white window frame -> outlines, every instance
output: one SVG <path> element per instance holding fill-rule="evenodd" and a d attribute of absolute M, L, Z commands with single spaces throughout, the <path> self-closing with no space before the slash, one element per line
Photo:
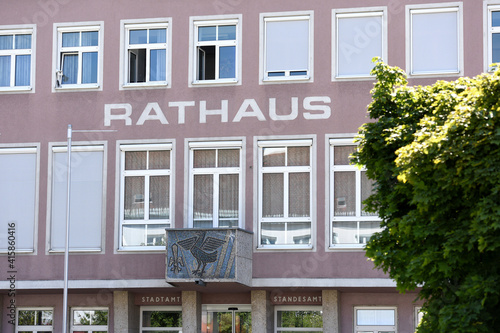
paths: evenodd
<path fill-rule="evenodd" d="M 463 40 L 463 4 L 460 2 L 451 2 L 449 3 L 430 4 L 420 5 L 406 5 L 406 71 L 409 77 L 430 77 L 439 76 L 443 77 L 450 76 L 462 76 L 464 71 Z M 449 13 L 448 12 L 457 12 L 457 62 L 458 70 L 445 70 L 414 72 L 413 67 L 413 50 L 412 45 L 413 41 L 412 34 L 412 20 L 413 14 Z"/>
<path fill-rule="evenodd" d="M 238 228 L 244 228 L 244 210 L 243 212 L 244 202 L 243 196 L 244 190 L 244 183 L 243 179 L 244 161 L 243 141 L 192 141 L 188 143 L 189 151 L 189 180 L 188 217 L 187 226 L 191 228 L 194 226 L 194 176 L 203 174 L 214 176 L 213 218 L 213 228 L 219 228 L 219 194 L 218 179 L 220 175 L 235 174 L 239 175 L 238 212 Z M 194 150 L 203 150 L 201 149 L 216 150 L 216 161 L 217 159 L 217 151 L 227 149 L 239 149 L 239 167 L 226 167 L 194 168 Z"/>
<path fill-rule="evenodd" d="M 105 307 L 75 307 L 71 309 L 70 333 L 82 331 L 89 333 L 96 331 L 104 331 L 109 332 L 110 313 L 109 308 Z M 107 325 L 74 325 L 74 311 L 108 311 Z"/>
<path fill-rule="evenodd" d="M 106 157 L 107 147 L 106 143 L 96 142 L 73 142 L 71 149 L 72 155 L 72 161 L 75 153 L 96 152 L 102 152 L 103 163 L 102 164 L 102 182 L 100 224 L 100 245 L 96 247 L 72 248 L 70 243 L 69 252 L 76 252 L 99 253 L 104 252 L 105 241 L 106 213 L 106 182 L 107 168 Z M 64 166 L 55 164 L 55 153 L 67 153 L 67 146 L 52 142 L 49 146 L 48 184 L 47 195 L 47 218 L 46 239 L 46 245 L 47 253 L 59 253 L 64 252 L 64 247 L 58 248 L 54 248 L 52 244 L 52 239 L 53 211 L 52 207 L 53 203 L 53 196 L 55 192 L 54 185 L 54 181 L 55 173 L 62 168 L 67 173 L 67 164 L 66 160 Z M 72 169 L 76 166 L 74 161 L 71 165 Z"/>
<path fill-rule="evenodd" d="M 332 81 L 375 79 L 369 72 L 365 75 L 343 75 L 339 74 L 339 53 L 341 50 L 339 46 L 339 40 L 338 35 L 339 31 L 338 26 L 338 18 L 356 18 L 377 17 L 381 17 L 382 22 L 381 41 L 382 47 L 380 56 L 384 62 L 388 62 L 388 46 L 387 11 L 387 7 L 365 7 L 361 8 L 341 9 L 333 9 L 332 12 Z M 357 41 L 353 41 L 354 46 L 352 47 L 362 51 L 363 45 L 356 45 Z M 365 36 L 362 37 L 368 37 L 369 32 L 364 31 Z"/>
<path fill-rule="evenodd" d="M 33 333 L 53 331 L 54 319 L 54 308 L 50 307 L 21 307 L 16 309 L 16 319 L 15 332 L 17 333 L 19 332 L 30 331 Z M 52 311 L 52 325 L 19 325 L 19 311 Z"/>
<path fill-rule="evenodd" d="M 103 54 L 104 22 L 100 21 L 98 22 L 57 23 L 54 23 L 53 42 L 53 64 L 52 91 L 93 90 L 102 90 L 103 74 Z M 62 46 L 62 33 L 73 32 L 87 32 L 90 31 L 98 31 L 98 46 L 63 47 Z M 82 52 L 97 52 L 98 63 L 97 70 L 97 83 L 81 83 L 82 77 Z M 78 54 L 78 75 L 76 84 L 62 84 L 62 69 L 63 63 L 62 54 Z"/>
<path fill-rule="evenodd" d="M 242 70 L 242 14 L 237 15 L 198 16 L 190 16 L 189 35 L 189 79 L 189 87 L 204 86 L 230 86 L 242 84 L 241 76 Z M 203 46 L 205 45 L 212 45 L 216 47 L 215 76 L 215 80 L 202 80 L 197 78 L 198 68 L 198 46 Z M 198 28 L 204 26 L 223 26 L 226 25 L 236 25 L 236 40 L 206 41 L 198 41 Z M 235 46 L 235 78 L 219 78 L 219 70 L 218 51 L 221 46 Z"/>
<path fill-rule="evenodd" d="M 127 89 L 160 88 L 171 88 L 172 48 L 172 20 L 169 16 L 165 18 L 158 18 L 143 20 L 121 20 L 120 47 L 122 51 L 120 54 L 120 81 L 119 90 Z M 146 81 L 134 83 L 129 82 L 129 49 L 146 49 Z M 153 29 L 159 28 L 166 28 L 166 43 L 149 44 L 129 44 L 129 34 L 130 30 Z M 166 72 L 166 81 L 150 81 L 150 57 L 149 52 L 154 49 L 162 49 L 166 50 L 166 62 L 165 66 Z"/>
<path fill-rule="evenodd" d="M 492 64 L 492 53 L 493 43 L 492 39 L 493 34 L 500 34 L 500 27 L 492 27 L 492 12 L 500 12 L 500 2 L 489 3 L 491 2 L 484 2 L 484 32 L 485 30 L 484 39 L 484 72 L 492 72 L 496 69 Z"/>
<path fill-rule="evenodd" d="M 420 306 L 415 306 L 414 309 L 414 329 L 416 330 L 420 323 L 422 319 L 424 314 L 422 311 L 422 307 Z"/>
<path fill-rule="evenodd" d="M 143 312 L 146 311 L 173 312 L 177 312 L 177 311 L 182 313 L 182 306 L 141 306 L 140 309 L 140 333 L 144 332 L 145 331 L 149 332 L 151 331 L 180 332 L 182 331 L 182 327 L 173 327 L 169 328 L 165 327 L 143 327 Z"/>
<path fill-rule="evenodd" d="M 257 179 L 257 187 L 258 191 L 254 194 L 257 209 L 256 213 L 258 217 L 256 223 L 254 230 L 258 230 L 258 237 L 255 237 L 257 244 L 256 248 L 260 250 L 308 250 L 313 249 L 315 243 L 316 223 L 316 214 L 314 204 L 316 196 L 316 189 L 315 160 L 316 162 L 315 139 L 308 137 L 309 138 L 285 139 L 263 139 L 255 138 L 256 142 L 256 155 L 254 159 L 257 163 L 255 169 L 255 179 Z M 280 218 L 263 218 L 263 209 L 262 205 L 263 195 L 263 176 L 266 172 L 271 171 L 271 173 L 278 173 L 286 175 L 292 172 L 309 172 L 310 176 L 310 217 L 288 217 L 288 180 L 284 175 L 284 217 Z M 310 229 L 311 233 L 310 244 L 282 244 L 278 245 L 266 244 L 262 244 L 262 231 L 261 224 L 266 222 L 289 223 L 299 222 L 309 222 L 311 226 Z M 310 166 L 305 166 L 263 167 L 263 149 L 275 147 L 303 147 L 306 146 L 310 148 Z"/>
<path fill-rule="evenodd" d="M 33 24 L 23 25 L 0 26 L 0 35 L 8 35 L 31 34 L 31 49 L 22 49 L 0 50 L 0 56 L 11 56 L 10 83 L 10 87 L 0 87 L 0 93 L 9 93 L 20 92 L 24 93 L 28 92 L 33 93 L 35 92 L 36 54 L 36 25 Z M 26 86 L 15 86 L 16 58 L 17 55 L 30 55 L 30 85 Z"/>
<path fill-rule="evenodd" d="M 264 13 L 260 13 L 260 29 L 259 42 L 260 46 L 259 59 L 260 66 L 259 81 L 260 84 L 285 83 L 302 82 L 314 82 L 314 11 L 301 11 L 299 12 L 286 12 Z M 267 55 L 266 44 L 266 22 L 273 22 L 298 21 L 300 20 L 307 20 L 309 24 L 309 35 L 308 39 L 309 43 L 308 56 L 308 67 L 306 75 L 290 75 L 291 70 L 285 70 L 285 76 L 269 76 L 268 74 L 266 60 Z"/>
<path fill-rule="evenodd" d="M 34 215 L 34 219 L 32 221 L 28 221 L 33 224 L 33 243 L 31 244 L 31 248 L 20 248 L 16 243 L 16 253 L 26 253 L 37 254 L 37 241 L 38 237 L 37 233 L 38 229 L 38 217 L 39 211 L 38 207 L 39 199 L 39 179 L 40 163 L 39 144 L 33 144 L 19 145 L 0 145 L 0 154 L 36 154 L 35 171 L 35 175 L 34 202 L 33 211 Z M 19 227 L 16 222 L 16 237 L 19 237 Z M 7 251 L 0 249 L 0 254 L 4 254 L 9 252 L 7 249 Z M 8 238 L 9 235 L 6 229 L 5 230 Z M 5 221 L 7 223 L 11 221 Z M 5 247 L 8 249 L 8 246 Z"/>
<path fill-rule="evenodd" d="M 303 331 L 312 332 L 323 332 L 323 328 L 302 328 L 282 327 L 278 327 L 278 311 L 318 311 L 323 314 L 323 310 L 322 306 L 293 306 L 281 305 L 274 307 L 274 324 L 275 322 L 274 332 L 305 332 Z"/>
<path fill-rule="evenodd" d="M 175 220 L 173 214 L 174 209 L 173 204 L 173 191 L 174 187 L 173 170 L 174 163 L 173 154 L 173 143 L 135 143 L 119 143 L 119 184 L 120 182 L 119 193 L 118 240 L 118 249 L 124 251 L 165 251 L 165 245 L 153 246 L 123 246 L 123 226 L 128 225 L 160 225 L 169 224 L 169 227 L 172 228 Z M 148 178 L 152 176 L 169 176 L 169 219 L 164 219 L 150 220 L 146 218 L 146 211 L 149 211 L 149 200 L 144 198 L 145 210 L 145 217 L 141 220 L 124 220 L 125 204 L 124 200 L 125 196 L 125 178 L 128 176 L 136 176 Z M 125 170 L 125 153 L 133 151 L 154 151 L 167 150 L 170 152 L 170 169 L 137 170 Z M 149 187 L 147 182 L 144 189 L 145 193 L 149 196 Z"/>
<path fill-rule="evenodd" d="M 354 306 L 354 314 L 353 316 L 354 320 L 353 325 L 354 323 L 354 333 L 363 333 L 368 332 L 372 333 L 387 332 L 391 332 L 398 333 L 398 314 L 397 307 L 391 306 Z M 394 310 L 394 325 L 357 325 L 357 310 Z"/>
<path fill-rule="evenodd" d="M 330 180 L 329 189 L 329 205 L 330 209 L 329 228 L 329 248 L 342 250 L 341 249 L 354 250 L 358 249 L 363 250 L 366 245 L 362 243 L 356 244 L 335 244 L 333 241 L 334 233 L 333 226 L 333 222 L 349 222 L 358 223 L 358 240 L 359 238 L 359 223 L 364 222 L 382 221 L 378 216 L 361 216 L 361 173 L 367 170 L 364 168 L 360 168 L 355 165 L 334 165 L 334 146 L 357 146 L 358 144 L 351 138 L 333 138 L 329 140 L 329 176 Z M 335 216 L 334 206 L 335 202 L 334 187 L 334 173 L 341 171 L 355 172 L 356 182 L 356 186 L 355 190 L 356 194 L 356 216 Z"/>

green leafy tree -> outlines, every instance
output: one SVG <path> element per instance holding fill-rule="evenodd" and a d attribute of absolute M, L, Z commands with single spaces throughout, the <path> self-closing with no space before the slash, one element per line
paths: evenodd
<path fill-rule="evenodd" d="M 428 86 L 407 86 L 406 75 L 401 69 L 376 61 L 373 73 L 377 79 L 372 92 L 373 99 L 368 109 L 372 122 L 365 124 L 359 131 L 360 151 L 353 157 L 357 164 L 366 166 L 368 176 L 375 181 L 375 192 L 366 202 L 370 211 L 377 211 L 382 220 L 383 231 L 374 235 L 366 245 L 366 252 L 376 265 L 392 277 L 401 292 L 418 289 L 420 298 L 425 300 L 423 310 L 425 314 L 417 332 L 496 332 L 500 330 L 499 302 L 500 296 L 500 71 L 471 78 L 460 78 L 453 82 L 440 81 Z"/>

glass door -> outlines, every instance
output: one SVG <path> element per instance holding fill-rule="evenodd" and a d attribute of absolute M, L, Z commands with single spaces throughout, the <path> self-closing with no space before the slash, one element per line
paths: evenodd
<path fill-rule="evenodd" d="M 251 324 L 251 305 L 203 305 L 202 310 L 202 333 L 252 333 Z"/>

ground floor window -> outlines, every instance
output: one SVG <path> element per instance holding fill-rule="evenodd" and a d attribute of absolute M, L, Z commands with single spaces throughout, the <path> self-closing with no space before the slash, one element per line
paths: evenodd
<path fill-rule="evenodd" d="M 107 308 L 72 308 L 71 313 L 71 333 L 108 333 L 108 316 L 109 312 Z"/>
<path fill-rule="evenodd" d="M 355 325 L 355 332 L 358 333 L 370 332 L 375 333 L 397 333 L 397 311 L 396 307 L 354 307 Z"/>
<path fill-rule="evenodd" d="M 202 333 L 252 333 L 251 322 L 251 305 L 203 305 L 202 310 Z"/>
<path fill-rule="evenodd" d="M 323 332 L 322 310 L 322 306 L 277 306 L 275 309 L 275 321 L 276 325 L 275 332 L 278 333 L 305 332 L 309 333 L 312 332 Z"/>
<path fill-rule="evenodd" d="M 182 333 L 182 307 L 169 306 L 153 307 L 146 306 L 141 308 L 141 333 L 157 333 L 159 332 Z"/>
<path fill-rule="evenodd" d="M 423 318 L 424 314 L 421 307 L 419 306 L 414 308 L 415 327 L 415 331 L 420 324 Z"/>
<path fill-rule="evenodd" d="M 16 329 L 16 333 L 49 333 L 53 332 L 53 308 L 18 308 L 17 311 Z"/>

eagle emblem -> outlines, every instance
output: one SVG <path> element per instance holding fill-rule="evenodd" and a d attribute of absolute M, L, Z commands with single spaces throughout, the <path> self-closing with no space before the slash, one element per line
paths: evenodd
<path fill-rule="evenodd" d="M 195 236 L 179 241 L 172 245 L 172 250 L 174 250 L 174 246 L 178 245 L 192 254 L 195 259 L 198 267 L 192 271 L 192 274 L 199 277 L 202 277 L 205 271 L 207 264 L 216 262 L 218 257 L 218 253 L 217 249 L 225 243 L 225 240 L 209 236 L 206 236 L 206 231 L 199 231 Z M 177 255 L 177 247 L 173 253 L 173 255 L 178 258 L 171 257 L 169 267 L 171 262 L 174 270 L 176 267 L 180 270 L 179 264 L 182 263 L 181 266 L 183 266 L 183 259 Z"/>

